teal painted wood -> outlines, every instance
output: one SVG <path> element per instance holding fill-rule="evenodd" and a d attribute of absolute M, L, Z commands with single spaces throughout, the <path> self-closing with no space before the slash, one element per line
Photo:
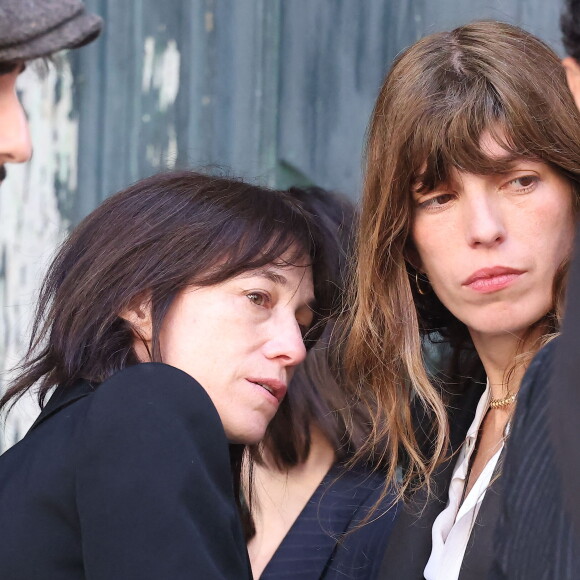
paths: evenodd
<path fill-rule="evenodd" d="M 71 56 L 78 81 L 77 100 L 80 111 L 79 193 L 70 215 L 75 222 L 108 195 L 135 180 L 167 167 L 210 167 L 273 185 L 288 185 L 293 181 L 310 182 L 358 196 L 361 180 L 361 158 L 367 121 L 384 75 L 396 54 L 426 33 L 451 27 L 475 18 L 495 18 L 521 24 L 559 48 L 559 3 L 540 0 L 501 0 L 478 2 L 405 0 L 170 0 L 161 3 L 157 0 L 88 0 L 87 5 L 104 16 L 108 25 L 100 42 Z"/>
<path fill-rule="evenodd" d="M 560 3 L 540 0 L 502 0 L 477 2 L 450 0 L 382 0 L 362 2 L 345 0 L 294 0 L 283 3 L 281 50 L 281 83 L 278 159 L 312 182 L 341 191 L 358 198 L 361 182 L 361 159 L 367 122 L 380 86 L 391 62 L 399 52 L 426 34 L 451 28 L 474 19 L 491 18 L 518 24 L 539 35 L 556 49 L 560 48 L 559 21 Z"/>
<path fill-rule="evenodd" d="M 280 0 L 237 0 L 233 2 L 214 0 L 174 0 L 163 3 L 152 0 L 133 0 L 121 3 L 110 0 L 93 0 L 86 3 L 106 18 L 107 26 L 100 42 L 72 56 L 76 73 L 83 78 L 78 90 L 78 105 L 82 113 L 79 148 L 79 173 L 83 187 L 74 212 L 77 220 L 104 198 L 135 180 L 165 168 L 182 167 L 221 167 L 224 171 L 271 184 L 275 182 L 278 91 Z"/>

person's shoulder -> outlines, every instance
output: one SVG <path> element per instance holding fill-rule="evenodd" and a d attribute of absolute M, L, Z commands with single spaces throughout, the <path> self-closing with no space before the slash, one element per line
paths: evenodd
<path fill-rule="evenodd" d="M 191 413 L 196 416 L 202 415 L 219 421 L 219 416 L 209 396 L 200 384 L 188 374 L 172 366 L 161 363 L 141 363 L 126 368 L 116 373 L 99 385 L 92 396 L 94 400 L 92 407 L 110 404 L 115 408 L 122 408 L 127 406 L 152 407 L 159 409 L 174 409 L 186 413 Z"/>
<path fill-rule="evenodd" d="M 400 506 L 396 501 L 395 495 L 387 485 L 386 475 L 383 471 L 361 466 L 355 466 L 343 471 L 341 475 L 345 480 L 345 493 L 341 498 L 343 506 L 350 509 L 349 520 L 345 528 L 341 541 L 337 544 L 324 579 L 345 578 L 361 579 L 377 577 L 385 549 L 394 526 L 395 519 Z"/>
<path fill-rule="evenodd" d="M 329 472 L 324 481 L 328 488 L 322 499 L 327 505 L 332 505 L 348 514 L 350 519 L 349 529 L 356 528 L 359 523 L 364 520 L 369 512 L 373 515 L 368 519 L 374 521 L 380 518 L 384 525 L 386 520 L 392 520 L 397 511 L 397 505 L 396 496 L 388 482 L 386 474 L 383 470 L 370 466 L 358 464 L 353 465 L 337 464 Z M 382 517 L 389 512 L 391 516 Z"/>
<path fill-rule="evenodd" d="M 91 396 L 90 407 L 87 414 L 87 432 L 104 434 L 105 429 L 123 433 L 155 432 L 158 439 L 166 436 L 194 438 L 204 442 L 211 448 L 227 448 L 227 441 L 219 415 L 209 396 L 200 384 L 189 375 L 178 369 L 162 363 L 140 363 L 117 372 L 98 386 Z"/>
<path fill-rule="evenodd" d="M 205 392 L 199 383 L 190 375 L 179 369 L 164 363 L 148 362 L 150 363 L 141 363 L 127 367 L 117 372 L 104 381 L 98 388 L 101 392 L 108 389 L 114 389 L 123 388 L 129 390 L 136 387 L 142 392 L 146 390 L 156 391 L 160 388 L 171 388 L 177 390 L 184 390 L 193 396 L 200 395 Z M 205 394 L 205 398 L 210 399 Z"/>
<path fill-rule="evenodd" d="M 561 337 L 557 336 L 551 340 L 537 352 L 531 362 L 528 370 L 530 373 L 535 372 L 539 372 L 542 370 L 550 372 L 551 370 L 555 352 L 559 347 L 561 341 Z"/>

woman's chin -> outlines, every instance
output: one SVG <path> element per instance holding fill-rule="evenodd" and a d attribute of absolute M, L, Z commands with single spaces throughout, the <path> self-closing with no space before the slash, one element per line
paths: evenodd
<path fill-rule="evenodd" d="M 260 443 L 265 436 L 268 423 L 263 426 L 252 425 L 242 430 L 239 426 L 234 430 L 225 429 L 227 438 L 230 444 L 254 445 Z"/>

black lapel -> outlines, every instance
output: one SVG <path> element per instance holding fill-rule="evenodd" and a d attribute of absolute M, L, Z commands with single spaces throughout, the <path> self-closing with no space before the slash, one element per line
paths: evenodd
<path fill-rule="evenodd" d="M 432 493 L 427 501 L 426 489 L 419 490 L 398 516 L 385 553 L 379 576 L 379 580 L 420 580 L 424 578 L 423 572 L 432 551 L 432 528 L 434 521 L 448 503 L 448 491 L 457 457 L 456 453 L 463 443 L 468 429 L 473 421 L 478 403 L 484 390 L 484 385 L 473 381 L 461 395 L 455 395 L 449 403 L 450 413 L 450 447 L 447 460 L 438 467 L 432 477 Z"/>
<path fill-rule="evenodd" d="M 379 575 L 380 580 L 392 580 L 423 579 L 423 572 L 431 552 L 432 542 L 432 524 L 438 515 L 446 505 L 448 489 L 455 461 L 454 456 L 439 466 L 432 478 L 432 493 L 427 502 L 425 489 L 419 490 L 407 505 L 399 513 L 389 540 Z"/>
<path fill-rule="evenodd" d="M 309 580 L 322 577 L 337 547 L 337 541 L 343 533 L 347 531 L 350 523 L 359 506 L 365 503 L 368 496 L 377 489 L 377 479 L 371 476 L 365 471 L 354 469 L 348 470 L 339 464 L 331 468 L 318 487 L 283 540 L 265 569 L 262 579 L 287 578 L 290 570 L 293 580 Z"/>
<path fill-rule="evenodd" d="M 31 431 L 48 418 L 75 401 L 86 396 L 95 390 L 96 387 L 87 381 L 83 380 L 79 380 L 69 387 L 57 387 L 47 403 L 42 410 L 40 414 L 35 421 L 29 431 Z"/>
<path fill-rule="evenodd" d="M 491 556 L 494 552 L 494 530 L 500 514 L 503 481 L 500 475 L 505 450 L 505 446 L 492 475 L 491 483 L 485 493 L 469 539 L 459 576 L 459 580 L 472 580 L 487 579 L 490 571 L 492 560 Z"/>

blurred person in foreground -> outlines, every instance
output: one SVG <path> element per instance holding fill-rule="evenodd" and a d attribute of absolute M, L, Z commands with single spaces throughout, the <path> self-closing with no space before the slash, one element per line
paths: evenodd
<path fill-rule="evenodd" d="M 5 165 L 11 163 L 23 163 L 29 160 L 32 154 L 32 148 L 26 116 L 16 91 L 16 84 L 18 77 L 24 70 L 27 62 L 38 58 L 49 57 L 53 54 L 64 49 L 80 47 L 92 41 L 99 35 L 103 21 L 97 16 L 86 12 L 83 3 L 78 0 L 0 0 L 0 184 L 7 175 Z"/>
<path fill-rule="evenodd" d="M 580 363 L 577 332 L 580 327 L 580 269 L 579 238 L 577 232 L 572 263 L 569 272 L 566 307 L 563 318 L 562 335 L 540 352 L 528 370 L 525 386 L 519 396 L 503 471 L 505 491 L 495 538 L 495 556 L 491 579 L 525 580 L 544 579 L 572 580 L 580 577 L 580 502 L 578 494 L 580 487 L 580 455 L 578 449 L 579 431 L 578 412 L 580 408 Z M 562 62 L 575 103 L 580 109 L 580 0 L 566 0 L 561 22 L 564 46 L 568 55 Z"/>
<path fill-rule="evenodd" d="M 292 380 L 288 394 L 270 425 L 265 439 L 260 448 L 252 450 L 256 460 L 252 474 L 253 494 L 250 498 L 255 531 L 247 543 L 255 579 L 270 580 L 290 577 L 294 580 L 343 579 L 364 580 L 376 577 L 380 558 L 394 521 L 395 509 L 385 514 L 394 503 L 394 495 L 383 494 L 385 473 L 373 470 L 370 462 L 354 465 L 348 463 L 367 435 L 369 418 L 362 408 L 349 399 L 333 377 L 329 362 L 329 351 L 333 338 L 333 323 L 329 322 L 321 338 L 311 350 Z M 287 192 L 309 211 L 324 234 L 331 282 L 342 296 L 350 260 L 355 212 L 353 203 L 332 192 L 313 187 L 308 189 L 292 188 Z M 366 520 L 374 505 L 377 510 Z"/>

